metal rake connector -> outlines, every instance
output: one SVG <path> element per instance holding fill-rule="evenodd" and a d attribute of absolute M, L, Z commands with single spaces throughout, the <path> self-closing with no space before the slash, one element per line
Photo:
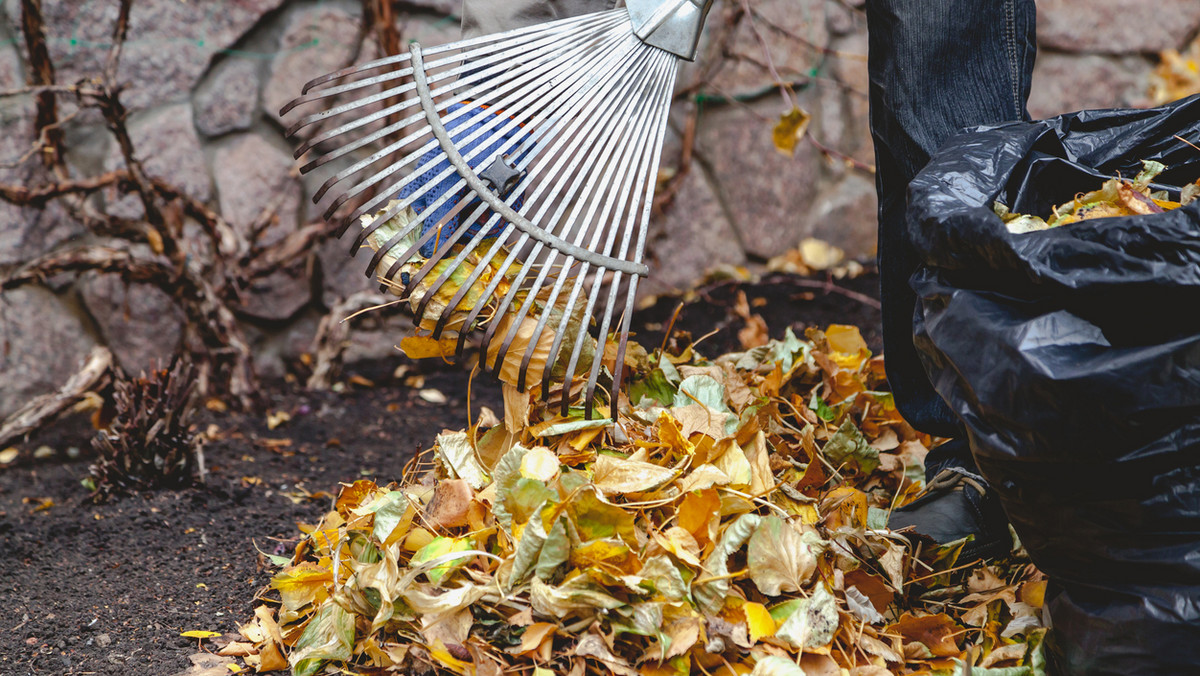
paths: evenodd
<path fill-rule="evenodd" d="M 598 390 L 606 387 L 613 417 L 639 279 L 649 274 L 643 259 L 651 207 L 679 57 L 692 59 L 710 0 L 631 0 L 628 7 L 424 49 L 414 42 L 409 53 L 365 63 L 315 79 L 281 112 L 324 101 L 326 109 L 301 117 L 287 133 L 302 140 L 295 157 L 308 157 L 301 171 L 327 174 L 313 201 L 327 204 L 324 216 L 341 224 L 339 234 L 359 222 L 351 254 L 368 245 L 374 252 L 367 273 L 388 290 L 407 299 L 421 331 L 438 340 L 453 339 L 459 357 L 472 330 L 482 329 L 483 366 L 517 388 L 537 387 L 544 398 L 559 392 L 564 415 L 581 386 L 590 418 Z"/>

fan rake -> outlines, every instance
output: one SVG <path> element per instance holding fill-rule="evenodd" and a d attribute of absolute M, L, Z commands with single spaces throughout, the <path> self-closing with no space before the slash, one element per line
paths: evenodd
<path fill-rule="evenodd" d="M 302 140 L 295 157 L 308 156 L 303 173 L 326 167 L 329 177 L 314 194 L 314 203 L 328 202 L 323 217 L 340 225 L 339 235 L 360 222 L 350 255 L 366 245 L 374 251 L 366 272 L 410 304 L 420 330 L 460 358 L 469 333 L 481 328 L 483 365 L 523 392 L 537 386 L 544 398 L 560 386 L 563 413 L 582 387 L 589 419 L 603 374 L 618 391 L 639 279 L 649 273 L 643 261 L 651 207 L 679 58 L 692 60 L 711 0 L 630 0 L 627 7 L 424 49 L 412 42 L 408 53 L 355 66 L 313 80 L 280 114 L 321 100 L 330 108 L 303 116 L 287 133 Z"/>

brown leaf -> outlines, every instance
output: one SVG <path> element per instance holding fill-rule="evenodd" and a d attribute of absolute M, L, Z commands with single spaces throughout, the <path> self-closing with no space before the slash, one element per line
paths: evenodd
<path fill-rule="evenodd" d="M 470 507 L 474 494 L 467 481 L 459 479 L 449 479 L 439 482 L 429 503 L 425 510 L 426 517 L 430 525 L 436 528 L 455 528 L 467 525 Z"/>
<path fill-rule="evenodd" d="M 961 652 L 955 638 L 961 631 L 961 627 L 948 615 L 944 613 L 933 615 L 915 616 L 906 612 L 898 622 L 889 626 L 887 631 L 897 633 L 909 642 L 917 642 L 927 647 L 931 654 L 938 657 L 957 657 Z"/>

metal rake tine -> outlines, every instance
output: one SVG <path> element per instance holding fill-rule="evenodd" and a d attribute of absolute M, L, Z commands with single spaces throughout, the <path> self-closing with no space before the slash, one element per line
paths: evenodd
<path fill-rule="evenodd" d="M 325 181 L 313 197 L 314 204 L 322 200 L 327 192 L 338 183 L 366 169 L 373 164 L 385 159 L 422 136 L 431 136 L 431 130 L 426 126 L 398 140 L 392 142 L 367 157 L 340 171 Z M 391 124 L 325 155 L 302 167 L 300 172 L 307 173 L 313 169 L 360 148 L 403 128 L 419 122 L 425 118 L 423 111 Z M 436 147 L 436 140 L 432 139 L 402 159 L 391 163 L 368 178 L 354 185 L 345 195 L 347 199 L 373 185 L 415 159 Z M 448 114 L 445 122 L 453 122 L 464 116 L 477 112 L 466 107 Z M 463 143 L 469 142 L 494 127 L 494 123 L 472 134 Z M 444 101 L 434 107 L 442 112 L 453 105 L 454 101 Z M 393 193 L 413 179 L 408 179 L 394 185 L 389 193 Z M 422 173 L 419 167 L 412 175 L 417 176 Z M 336 206 L 343 204 L 347 200 L 343 199 Z"/>
<path fill-rule="evenodd" d="M 564 416 L 569 408 L 569 394 L 573 381 L 574 374 L 583 345 L 580 335 L 576 340 L 565 376 L 568 380 L 564 387 L 561 404 Z M 597 270 L 596 278 L 593 283 L 581 322 L 581 334 L 590 323 L 603 279 L 603 270 Z M 587 267 L 577 278 L 570 302 L 573 306 L 583 286 Z M 615 242 L 616 228 L 609 228 L 607 240 L 603 249 L 606 256 L 610 253 Z M 551 349 L 551 353 L 556 353 L 566 324 L 562 324 L 556 337 L 556 346 Z M 588 249 L 596 250 L 602 230 L 597 230 Z M 625 184 L 625 192 L 620 199 L 621 205 L 626 205 L 630 197 L 628 190 L 631 185 Z M 549 393 L 549 383 L 548 374 L 543 375 L 543 393 Z M 630 73 L 630 77 L 640 77 L 640 74 Z M 661 67 L 661 62 L 655 65 Z M 640 101 L 632 105 L 639 105 Z"/>
<path fill-rule="evenodd" d="M 562 51 L 562 47 L 547 38 L 531 44 L 520 69 L 512 69 L 511 59 L 500 53 L 484 59 L 477 59 L 446 72 L 441 72 L 429 78 L 431 83 L 453 78 L 464 72 L 468 75 L 432 91 L 433 96 L 440 97 L 473 84 L 478 85 L 458 96 L 467 100 L 491 87 L 491 78 L 498 74 L 518 75 L 527 72 L 538 64 L 552 60 L 556 52 Z M 415 91 L 415 83 L 409 83 L 371 96 L 311 115 L 289 128 L 287 135 L 291 136 L 305 126 L 359 107 Z M 419 102 L 414 98 L 364 117 L 356 119 L 334 130 L 322 134 L 306 142 L 296 153 L 297 158 L 313 146 L 392 114 Z M 376 132 L 331 155 L 330 159 L 335 158 L 381 137 L 380 132 Z M 389 133 L 421 119 L 419 115 L 398 125 L 391 125 L 383 130 Z M 411 77 L 414 69 L 408 68 L 389 75 L 389 78 Z M 466 55 L 445 60 L 441 63 L 455 63 L 471 56 Z M 302 172 L 313 166 L 311 162 Z M 362 83 L 353 83 L 357 88 Z M 430 64 L 430 69 L 438 64 Z M 451 105 L 446 103 L 439 107 Z"/>
<path fill-rule="evenodd" d="M 548 23 L 540 26 L 535 25 L 495 35 L 483 36 L 476 38 L 438 46 L 427 50 L 426 54 L 431 56 L 458 49 L 463 57 L 481 53 L 504 52 L 521 43 L 520 38 L 532 33 L 545 33 Z M 281 115 L 285 114 L 299 105 L 319 98 L 304 98 L 310 91 L 328 82 L 370 71 L 381 67 L 399 64 L 411 58 L 411 54 L 405 53 L 384 57 L 362 64 L 349 66 L 311 80 L 302 87 L 301 96 L 285 105 Z M 574 21 L 574 32 L 582 32 L 586 30 L 594 30 L 596 24 L 604 21 Z M 430 63 L 433 68 L 444 66 L 448 59 Z M 367 86 L 376 82 L 360 85 Z M 474 47 L 475 51 L 467 51 Z"/>
<path fill-rule="evenodd" d="M 420 236 L 389 268 L 384 277 L 389 278 L 432 238 L 441 236 L 444 222 L 453 218 L 463 211 L 476 196 L 473 190 L 442 217 L 440 222 Z M 397 244 L 412 233 L 412 231 L 426 220 L 425 214 L 436 212 L 446 200 L 440 199 L 425 209 L 399 233 L 389 240 L 385 248 L 377 250 L 370 261 L 367 273 L 368 278 L 375 271 L 384 256 Z M 461 222 L 460 227 L 444 240 L 439 243 L 439 250 L 456 242 L 461 234 L 465 233 L 475 221 L 466 220 Z M 485 206 L 481 203 L 474 213 L 476 219 Z M 436 264 L 438 260 L 436 256 L 432 259 Z"/>
<path fill-rule="evenodd" d="M 306 93 L 283 106 L 280 111 L 280 117 L 284 116 L 299 106 L 337 96 L 360 89 L 376 86 L 395 80 L 400 80 L 411 75 L 412 68 L 410 67 L 388 73 L 327 88 L 312 94 Z M 307 116 L 299 123 L 288 129 L 287 135 L 292 136 L 295 130 L 311 123 L 311 119 L 320 113 L 315 113 Z M 404 88 L 402 85 L 384 91 L 391 92 Z M 406 54 L 402 55 L 410 60 L 411 54 Z M 395 92 L 388 95 L 395 96 Z"/>
<path fill-rule="evenodd" d="M 313 89 L 329 82 L 387 65 L 393 65 L 401 63 L 412 57 L 406 53 L 383 58 L 367 64 L 349 66 L 313 79 L 306 83 L 301 90 L 301 95 L 284 105 L 280 112 L 280 116 L 285 115 L 296 107 L 315 100 L 319 100 L 323 96 L 311 97 L 307 96 Z"/>
<path fill-rule="evenodd" d="M 548 171 L 550 175 L 576 175 L 572 185 L 561 194 L 552 196 L 558 199 L 559 206 L 549 220 L 557 231 L 560 222 L 566 228 L 568 221 L 562 218 L 570 203 L 580 196 L 581 188 L 585 191 L 583 200 L 601 189 L 601 184 L 610 185 L 615 165 L 609 161 L 628 130 L 627 125 L 616 125 L 623 131 L 604 139 L 602 133 L 621 109 L 622 94 L 630 88 L 627 81 L 624 90 L 613 95 L 608 94 L 617 84 L 593 92 L 592 99 L 599 98 L 602 102 L 594 111 L 597 123 L 585 125 L 578 117 L 559 134 L 558 144 L 549 152 L 554 157 L 558 145 L 573 137 L 578 127 L 584 127 L 584 140 L 575 144 L 575 151 L 569 159 L 566 154 L 557 153 L 558 157 Z M 528 255 L 510 290 L 496 310 L 496 316 L 503 316 L 522 285 L 533 262 L 544 246 L 540 241 Z M 605 146 L 598 152 L 598 158 L 582 171 L 575 170 L 581 157 L 590 155 L 589 150 L 595 144 Z M 557 259 L 558 252 L 553 249 L 536 284 L 539 288 L 551 264 Z M 537 222 L 545 216 L 552 202 L 547 200 L 530 219 Z M 485 335 L 482 344 L 485 354 L 495 331 L 496 323 L 492 323 Z M 583 227 L 577 228 L 573 244 L 578 246 L 586 233 L 588 220 L 583 220 Z M 529 199 L 531 206 L 542 196 L 539 192 Z M 502 360 L 508 350 L 502 348 L 496 359 Z M 525 313 L 522 313 L 509 332 L 510 336 Z M 605 175 L 599 182 L 589 180 L 601 173 Z M 564 171 L 566 162 L 576 163 Z M 586 106 L 589 99 L 585 99 L 582 105 Z M 511 344 L 511 338 L 504 343 Z"/>
<path fill-rule="evenodd" d="M 562 398 L 562 412 L 564 416 L 569 412 L 569 394 L 573 380 L 574 373 L 581 355 L 583 344 L 583 330 L 577 338 L 565 375 L 567 381 L 564 386 Z M 604 279 L 604 274 L 598 271 L 591 288 L 583 317 L 581 321 L 581 328 L 590 325 Z M 605 255 L 609 255 L 615 242 L 616 229 L 610 229 L 604 249 Z M 600 359 L 603 355 L 593 355 L 593 372 L 599 372 L 595 360 Z M 627 225 L 624 241 L 628 242 L 629 234 Z M 641 99 L 651 98 L 648 91 Z M 631 209 L 629 220 L 636 218 Z M 661 70 L 662 60 L 657 65 Z M 650 117 L 653 118 L 654 113 L 652 108 Z M 610 292 L 610 304 L 613 296 Z M 607 338 L 601 335 L 601 341 Z M 587 402 L 589 410 L 591 402 Z M 609 323 L 604 321 L 604 327 Z"/>
<path fill-rule="evenodd" d="M 572 257 L 568 256 L 564 266 L 564 274 L 558 276 L 532 335 L 530 345 L 538 345 L 555 304 L 568 277 L 565 271 L 574 266 L 575 261 Z M 533 354 L 532 350 L 527 350 L 523 356 L 521 365 L 518 371 L 518 381 L 517 385 L 518 391 L 523 393 L 526 391 L 528 370 Z M 547 371 L 556 359 L 555 351 L 552 347 L 548 360 Z"/>
<path fill-rule="evenodd" d="M 472 225 L 483 213 L 488 208 L 482 201 L 467 219 L 460 222 L 460 227 L 444 240 L 439 242 L 435 255 L 430 259 L 435 267 L 441 259 L 437 253 L 450 250 L 469 230 Z M 440 236 L 441 232 L 440 228 L 432 228 L 400 255 L 384 274 L 385 278 L 390 279 L 432 238 L 436 235 Z M 447 216 L 452 218 L 456 214 L 460 213 L 471 200 L 464 200 Z M 409 286 L 420 283 L 424 278 L 425 274 L 420 274 L 410 281 Z M 412 227 L 408 227 L 405 232 L 411 232 Z"/>
<path fill-rule="evenodd" d="M 558 224 L 563 221 L 564 212 L 579 194 L 580 187 L 586 190 L 582 198 L 588 205 L 587 214 L 581 221 L 572 244 L 580 245 L 595 217 L 598 204 L 592 197 L 606 192 L 610 194 L 609 205 L 600 223 L 603 223 L 611 206 L 612 185 L 620 183 L 624 173 L 624 166 L 610 161 L 615 151 L 629 135 L 635 133 L 631 125 L 618 122 L 615 126 L 621 130 L 619 134 L 609 134 L 606 140 L 601 134 L 622 109 L 623 94 L 634 85 L 631 80 L 626 80 L 622 91 L 614 96 L 605 96 L 605 104 L 595 115 L 599 120 L 590 127 L 575 156 L 587 155 L 587 149 L 599 140 L 604 146 L 597 159 L 585 172 L 565 171 L 566 175 L 576 174 L 575 181 L 565 194 L 558 196 L 561 203 L 549 222 Z M 518 276 L 517 280 L 496 311 L 496 317 L 504 315 L 528 273 L 528 267 L 541 248 L 540 242 Z M 521 322 L 528 313 L 528 302 L 514 320 L 497 355 L 497 362 L 502 362 Z M 552 250 L 533 287 L 540 289 L 549 270 L 559 255 L 558 250 Z M 499 323 L 492 323 L 485 334 L 482 345 L 485 353 Z M 562 164 L 566 158 L 561 156 L 557 164 L 549 170 L 552 175 L 562 173 Z M 533 220 L 541 220 L 547 205 L 534 216 Z M 540 329 L 531 344 L 536 346 L 536 340 L 540 340 Z M 596 181 L 589 180 L 598 173 L 604 174 Z M 568 130 L 563 133 L 564 138 L 570 134 Z M 638 58 L 645 56 L 644 50 Z"/>
<path fill-rule="evenodd" d="M 510 98 L 519 104 L 514 107 L 508 106 L 505 112 L 509 113 L 508 122 L 504 122 L 504 128 L 498 131 L 502 135 L 514 131 L 521 123 L 530 119 L 534 112 L 523 115 L 525 110 L 536 111 L 533 105 L 520 105 L 524 92 L 517 91 L 495 105 L 499 108 L 505 108 Z M 359 183 L 346 194 L 340 197 L 326 212 L 328 218 L 352 196 L 365 190 L 389 175 L 398 171 L 401 165 L 394 163 L 369 178 Z M 346 219 L 351 222 L 368 212 L 416 177 L 419 173 L 415 172 L 410 174 L 358 208 Z M 499 121 L 489 121 L 464 139 L 459 143 L 468 144 L 496 127 Z M 539 71 L 531 71 L 512 81 L 511 86 L 536 79 Z M 553 86 L 553 82 L 545 82 L 534 86 L 534 93 Z M 467 159 L 472 159 L 486 148 L 480 147 L 469 153 Z M 435 185 L 444 177 L 434 180 Z M 566 67 L 559 63 L 558 68 L 562 69 Z M 535 131 L 534 136 L 545 132 Z M 464 109 L 456 112 L 464 115 Z M 454 190 L 462 188 L 460 183 Z M 505 148 L 512 147 L 506 143 Z M 457 118 L 453 115 L 450 120 Z M 452 104 L 446 103 L 444 107 Z"/>
<path fill-rule="evenodd" d="M 304 128 L 375 103 L 403 96 L 414 90 L 415 86 L 409 84 L 383 91 L 306 116 L 289 127 L 284 134 L 289 137 L 293 137 Z M 416 98 L 406 98 L 399 103 L 391 105 L 365 116 L 358 117 L 331 130 L 327 130 L 305 141 L 295 152 L 294 156 L 297 160 L 317 145 L 381 119 L 394 115 L 407 108 L 420 103 Z"/>
<path fill-rule="evenodd" d="M 416 138 L 428 132 L 423 129 L 391 144 L 339 173 L 325 182 L 314 196 L 314 202 L 320 201 L 332 186 L 385 158 Z M 375 173 L 335 200 L 324 214 L 327 220 L 350 199 L 394 173 L 417 156 L 434 148 L 428 141 L 421 149 Z M 506 105 L 510 97 L 519 102 L 523 94 L 519 88 L 543 75 L 542 70 L 555 68 L 552 58 L 541 61 L 530 61 L 525 68 L 514 71 L 514 76 L 496 89 L 493 95 L 504 94 L 513 89 L 518 89 L 497 105 Z M 364 204 L 347 217 L 339 229 L 343 234 L 351 222 L 379 205 L 383 200 L 420 175 L 419 169 L 391 186 L 389 190 Z M 420 118 L 419 114 L 399 123 L 394 124 L 306 166 L 304 170 L 311 169 L 313 164 L 327 162 L 373 140 L 381 137 L 394 130 L 415 122 Z M 493 121 L 486 124 L 462 142 L 468 143 L 495 127 L 497 123 Z M 448 115 L 447 121 L 452 121 L 468 113 L 467 108 Z M 451 100 L 437 105 L 441 111 L 454 104 Z M 502 133 L 508 133 L 513 127 L 507 123 Z M 519 113 L 523 109 L 519 106 L 511 110 Z M 470 154 L 475 156 L 481 148 Z M 356 248 L 361 245 L 361 241 L 356 243 Z M 513 120 L 519 124 L 522 120 Z"/>
<path fill-rule="evenodd" d="M 610 400 L 610 412 L 614 421 L 617 419 L 617 411 L 619 394 L 624 370 L 624 362 L 636 299 L 636 295 L 639 279 L 636 275 L 631 275 L 626 298 L 626 306 L 618 330 L 618 348 L 614 366 Z M 595 395 L 593 389 L 586 394 L 589 398 Z"/>
<path fill-rule="evenodd" d="M 657 76 L 658 90 L 656 94 L 648 94 L 650 114 L 637 126 L 650 130 L 654 137 L 649 140 L 649 147 L 639 165 L 639 171 L 635 184 L 646 185 L 644 195 L 635 194 L 636 200 L 631 208 L 620 246 L 619 258 L 624 259 L 628 253 L 633 230 L 637 228 L 639 244 L 636 255 L 640 260 L 649 214 L 649 210 L 652 205 L 655 176 L 661 154 L 664 133 L 663 126 L 647 124 L 655 117 L 655 112 L 664 118 L 669 109 L 678 62 L 673 59 L 666 63 L 660 58 Z M 606 309 L 599 333 L 601 354 L 608 341 L 607 333 L 614 311 L 622 275 L 621 271 L 616 271 L 610 285 Z M 590 419 L 601 361 L 598 355 L 592 363 L 585 391 L 586 417 Z M 642 214 L 636 213 L 640 205 Z M 597 282 L 602 278 L 598 275 Z"/>
<path fill-rule="evenodd" d="M 564 101 L 560 99 L 557 103 L 560 108 L 567 108 L 569 113 L 573 109 L 569 106 L 580 108 L 588 101 L 584 96 L 597 90 L 576 87 L 573 94 Z M 418 308 L 418 314 L 423 314 L 426 302 L 435 295 L 448 276 L 444 273 L 434 283 Z M 468 282 L 461 287 L 453 302 L 447 307 L 452 308 L 457 307 L 457 303 L 482 272 L 478 267 L 470 277 Z M 480 241 L 477 237 L 461 252 L 448 270 L 456 268 L 474 249 Z M 530 144 L 536 148 L 541 136 L 549 132 L 552 126 L 548 125 L 531 135 Z M 537 177 L 541 170 L 539 166 L 529 172 L 522 182 L 527 182 Z M 498 239 L 498 243 L 504 242 L 510 234 L 513 226 L 510 224 Z M 560 136 L 549 152 L 557 151 L 563 145 L 564 137 Z M 529 237 L 523 232 L 514 249 L 519 249 Z M 528 212 L 540 194 L 540 191 L 531 198 L 524 211 Z M 481 233 L 492 227 L 498 215 L 493 215 Z M 494 245 L 488 256 L 489 262 L 496 254 L 496 247 Z M 440 335 L 440 328 L 444 322 L 439 322 L 439 328 L 435 330 L 435 335 Z M 519 184 L 513 194 L 519 194 L 522 189 Z M 605 58 L 614 59 L 619 58 L 619 54 Z M 528 162 L 532 162 L 532 158 L 526 158 Z M 478 316 L 477 311 L 472 316 Z"/>

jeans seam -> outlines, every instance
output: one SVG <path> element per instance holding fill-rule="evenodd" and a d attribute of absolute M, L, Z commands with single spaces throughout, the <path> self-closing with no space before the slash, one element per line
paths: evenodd
<path fill-rule="evenodd" d="M 1020 117 L 1022 108 L 1019 89 L 1020 71 L 1016 35 L 1016 17 L 1015 0 L 1004 0 L 1006 17 L 1005 36 L 1010 69 L 1010 82 L 1014 116 Z"/>

